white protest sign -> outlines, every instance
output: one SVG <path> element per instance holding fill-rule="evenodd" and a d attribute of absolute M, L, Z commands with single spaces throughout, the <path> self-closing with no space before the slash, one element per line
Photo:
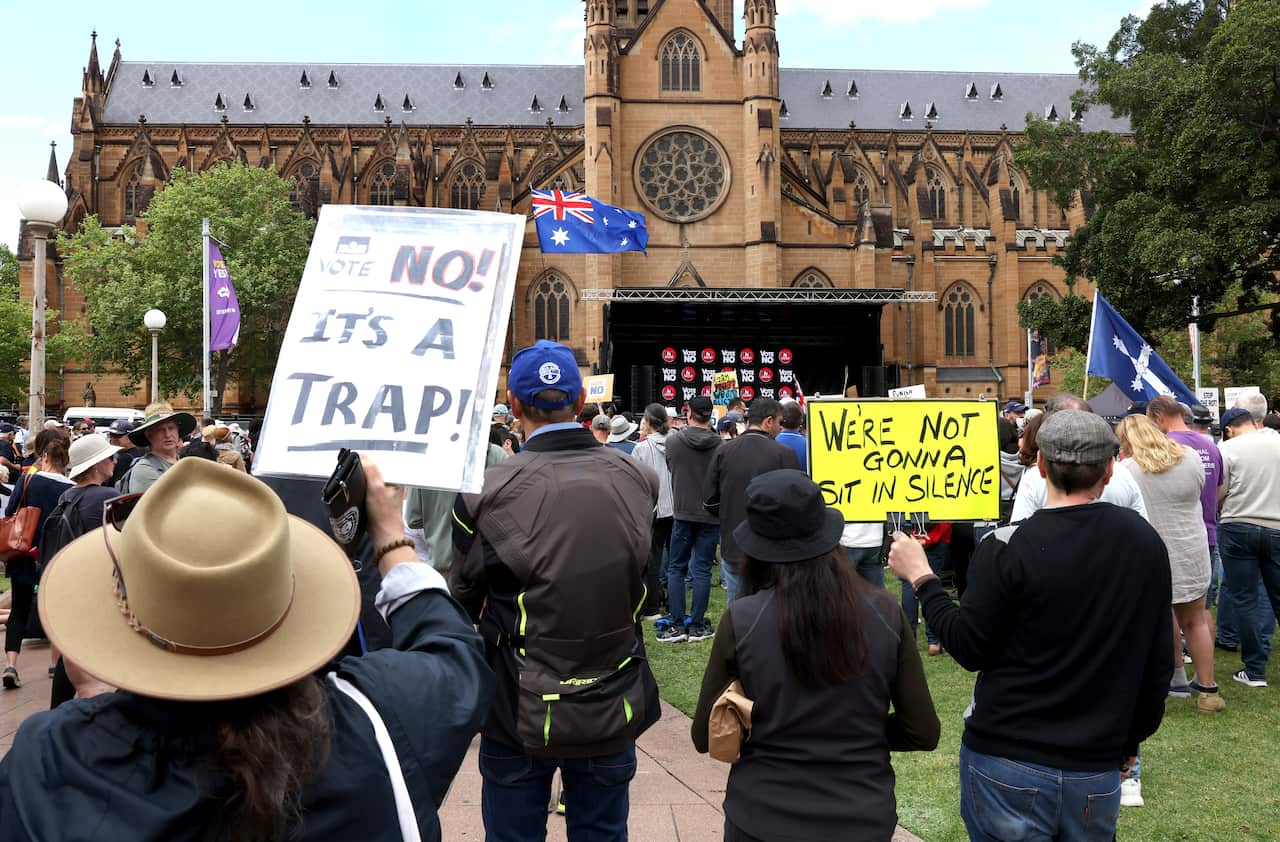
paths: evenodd
<path fill-rule="evenodd" d="M 586 400 L 587 404 L 612 402 L 614 374 L 603 374 L 601 375 L 593 375 L 585 380 L 584 385 L 586 392 Z"/>
<path fill-rule="evenodd" d="M 1223 406 L 1228 409 L 1236 406 L 1237 400 L 1247 394 L 1254 393 L 1260 393 L 1260 387 L 1256 386 L 1246 386 L 1244 387 L 1228 387 L 1224 388 L 1224 402 Z"/>
<path fill-rule="evenodd" d="M 1211 414 L 1214 420 L 1220 419 L 1219 402 L 1219 393 L 1217 387 L 1205 387 L 1197 390 L 1197 399 L 1201 405 L 1205 407 Z"/>
<path fill-rule="evenodd" d="M 890 389 L 888 395 L 891 400 L 918 400 L 927 398 L 924 384 L 918 384 L 912 386 Z"/>
<path fill-rule="evenodd" d="M 507 214 L 429 209 L 324 205 L 277 362 L 254 472 L 327 478 L 336 466 L 338 450 L 345 447 L 372 456 L 389 483 L 472 492 L 481 491 L 490 422 L 490 401 L 496 389 L 526 221 L 525 217 Z"/>

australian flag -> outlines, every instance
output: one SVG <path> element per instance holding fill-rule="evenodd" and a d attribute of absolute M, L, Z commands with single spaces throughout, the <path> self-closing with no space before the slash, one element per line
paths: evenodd
<path fill-rule="evenodd" d="M 531 194 L 534 219 L 542 251 L 546 253 L 613 253 L 629 251 L 645 252 L 648 238 L 645 215 L 605 204 L 583 194 L 556 190 L 532 190 Z"/>
<path fill-rule="evenodd" d="M 1199 403 L 1196 397 L 1142 337 L 1136 332 L 1100 294 L 1095 293 L 1091 335 L 1089 344 L 1087 374 L 1110 378 L 1132 401 L 1149 400 L 1161 395 L 1170 395 L 1189 406 Z"/>

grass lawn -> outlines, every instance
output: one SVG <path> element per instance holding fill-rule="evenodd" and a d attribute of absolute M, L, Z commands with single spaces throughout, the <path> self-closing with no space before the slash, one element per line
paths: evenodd
<path fill-rule="evenodd" d="M 1143 746 L 1142 782 L 1145 808 L 1122 808 L 1118 835 L 1121 840 L 1259 840 L 1280 838 L 1280 729 L 1280 688 L 1248 689 L 1230 679 L 1230 674 L 1241 667 L 1238 655 L 1218 651 L 1215 667 L 1228 709 L 1214 716 L 1198 715 L 1193 700 L 1169 699 L 1161 730 Z M 963 711 L 970 699 L 974 678 L 946 656 L 926 656 L 923 629 L 918 634 L 927 677 L 942 726 L 941 743 L 934 753 L 893 754 L 900 824 L 928 842 L 948 842 L 967 839 L 959 814 L 958 757 Z M 650 622 L 646 631 L 646 646 L 664 700 L 692 716 L 712 642 L 657 644 Z M 725 592 L 715 585 L 709 611 L 710 620 L 717 624 L 725 608 Z"/>

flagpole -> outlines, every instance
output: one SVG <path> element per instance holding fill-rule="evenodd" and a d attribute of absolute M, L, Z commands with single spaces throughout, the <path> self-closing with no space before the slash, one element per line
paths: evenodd
<path fill-rule="evenodd" d="M 207 417 L 210 413 L 210 301 L 210 220 L 206 217 L 202 221 L 202 250 L 203 256 L 202 277 L 202 397 L 203 415 Z"/>
<path fill-rule="evenodd" d="M 1032 349 L 1032 332 L 1030 328 L 1026 329 L 1028 365 L 1028 384 L 1026 392 L 1029 398 L 1034 391 L 1035 386 L 1034 367 L 1034 359 Z M 1032 401 L 1027 401 L 1029 406 Z"/>
<path fill-rule="evenodd" d="M 1193 374 L 1197 400 L 1198 400 L 1201 387 L 1201 364 L 1199 322 L 1199 296 L 1192 296 L 1192 312 L 1191 333 L 1194 370 Z"/>
<path fill-rule="evenodd" d="M 1091 361 L 1092 349 L 1094 338 L 1094 330 L 1096 318 L 1096 311 L 1098 294 L 1095 288 L 1092 306 L 1090 325 L 1089 339 L 1086 352 L 1086 359 L 1082 399 L 1087 401 L 1089 369 Z"/>

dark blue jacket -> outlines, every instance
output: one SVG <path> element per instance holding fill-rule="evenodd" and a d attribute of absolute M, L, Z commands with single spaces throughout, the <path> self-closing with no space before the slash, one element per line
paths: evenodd
<path fill-rule="evenodd" d="M 121 692 L 75 701 L 25 720 L 0 768 L 0 838 L 9 842 L 84 840 L 148 842 L 211 842 L 230 838 L 214 830 L 222 814 L 222 802 L 209 794 L 218 785 L 209 772 L 208 758 L 217 742 L 207 714 L 211 704 L 163 701 Z M 364 693 L 378 710 L 395 745 L 424 841 L 441 839 L 437 811 L 489 706 L 494 682 L 481 641 L 461 607 L 441 590 L 428 590 L 415 596 L 390 615 L 394 647 L 337 661 L 336 672 Z M 390 781 L 369 720 L 354 702 L 325 680 L 332 720 L 328 760 L 322 771 L 302 792 L 302 823 L 289 840 L 401 840 Z"/>

